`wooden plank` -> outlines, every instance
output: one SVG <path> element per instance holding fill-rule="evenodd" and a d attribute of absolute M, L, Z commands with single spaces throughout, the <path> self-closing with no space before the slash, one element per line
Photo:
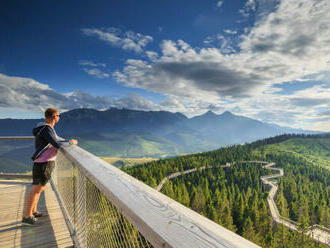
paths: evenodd
<path fill-rule="evenodd" d="M 62 213 L 54 191 L 53 190 L 49 183 L 48 186 L 45 191 L 45 195 L 47 208 L 50 220 L 50 224 L 51 224 L 54 231 L 55 239 L 58 240 L 64 235 L 65 237 L 65 241 L 66 243 L 70 242 L 70 246 L 73 246 L 73 242 Z"/>
<path fill-rule="evenodd" d="M 228 248 L 235 247 L 254 248 L 259 246 L 230 231 L 214 222 L 173 200 L 127 174 L 115 167 L 96 157 L 92 154 L 76 146 L 60 148 L 60 151 L 84 173 L 101 191 L 129 220 L 146 238 L 146 239 L 156 247 L 175 247 L 186 248 L 197 247 L 224 247 Z"/>
<path fill-rule="evenodd" d="M 25 226 L 21 224 L 24 208 L 24 203 L 27 193 L 31 187 L 31 182 L 8 181 L 0 180 L 0 196 L 2 200 L 0 203 L 0 247 L 72 247 L 73 243 L 68 231 L 52 188 L 48 184 L 40 199 L 38 209 L 45 214 L 45 217 L 39 218 L 40 224 L 33 226 Z"/>

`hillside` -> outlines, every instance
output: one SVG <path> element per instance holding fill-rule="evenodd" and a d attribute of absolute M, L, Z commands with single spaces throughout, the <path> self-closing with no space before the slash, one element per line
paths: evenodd
<path fill-rule="evenodd" d="M 0 141 L 0 172 L 23 173 L 28 172 L 26 171 L 31 171 L 32 165 L 31 157 L 34 150 L 34 143 L 31 141 Z"/>
<path fill-rule="evenodd" d="M 305 158 L 312 163 L 316 165 L 327 167 L 330 169 L 330 139 L 322 138 L 297 138 L 295 139 L 291 139 L 280 143 L 267 145 L 264 152 L 266 153 L 275 152 L 273 153 L 282 152 L 290 152 L 294 154 Z"/>
<path fill-rule="evenodd" d="M 123 133 L 112 133 L 108 134 L 98 133 L 85 133 L 79 135 L 79 146 L 98 156 L 108 156 L 110 155 L 116 157 L 149 157 L 162 157 L 173 156 L 182 153 L 183 151 L 180 146 L 176 145 L 175 143 L 161 137 L 158 137 L 148 133 L 136 133 L 138 132 L 130 133 Z"/>
<path fill-rule="evenodd" d="M 302 238 L 298 232 L 292 232 L 280 225 L 276 225 L 272 222 L 266 200 L 268 193 L 260 186 L 260 176 L 268 173 L 261 167 L 252 163 L 238 163 L 242 161 L 262 160 L 275 162 L 277 167 L 282 167 L 286 174 L 279 181 L 279 189 L 276 200 L 277 207 L 282 215 L 300 223 L 301 231 L 306 232 L 306 227 L 315 224 L 319 224 L 329 228 L 330 224 L 330 170 L 320 167 L 318 161 L 327 161 L 330 136 L 324 136 L 283 135 L 274 138 L 261 140 L 251 144 L 232 146 L 209 152 L 194 154 L 155 161 L 124 170 L 155 188 L 165 176 L 175 172 L 203 166 L 212 166 L 213 168 L 182 176 L 166 182 L 161 191 L 176 200 L 218 223 L 259 244 L 263 247 L 312 247 L 316 245 L 314 241 L 306 237 Z M 234 166 L 227 168 L 219 167 L 227 162 L 233 162 L 237 162 Z"/>

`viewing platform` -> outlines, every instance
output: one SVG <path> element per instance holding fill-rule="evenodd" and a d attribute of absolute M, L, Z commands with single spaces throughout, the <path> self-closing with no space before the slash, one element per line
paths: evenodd
<path fill-rule="evenodd" d="M 47 186 L 44 192 L 41 196 L 39 204 L 39 211 L 45 214 L 45 217 L 40 218 L 40 224 L 32 227 L 22 225 L 22 219 L 24 208 L 24 201 L 32 185 L 30 177 L 21 178 L 17 175 L 15 180 L 4 180 L 4 178 L 9 178 L 0 175 L 0 197 L 1 201 L 0 206 L 0 247 L 4 247 L 8 248 L 15 247 L 38 247 L 42 248 L 55 247 L 73 247 L 73 242 L 67 227 L 59 205 L 54 192 L 50 185 Z"/>
<path fill-rule="evenodd" d="M 41 224 L 36 226 L 22 226 L 21 222 L 26 194 L 31 186 L 31 179 L 27 176 L 23 179 L 15 175 L 11 176 L 0 175 L 0 192 L 2 200 L 0 206 L 0 247 L 140 247 L 166 247 L 191 248 L 196 247 L 243 248 L 255 248 L 260 247 L 175 201 L 88 152 L 77 146 L 59 148 L 56 167 L 52 178 L 40 200 L 39 209 L 48 215 L 40 218 Z M 8 143 L 13 139 L 18 141 L 20 137 L 5 137 Z M 24 139 L 32 141 L 33 137 L 24 137 Z"/>

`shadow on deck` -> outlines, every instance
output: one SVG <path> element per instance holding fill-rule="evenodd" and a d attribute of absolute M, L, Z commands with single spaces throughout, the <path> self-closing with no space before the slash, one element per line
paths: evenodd
<path fill-rule="evenodd" d="M 53 190 L 49 184 L 47 185 L 46 190 L 42 194 L 39 202 L 38 209 L 46 216 L 39 218 L 40 223 L 35 226 L 24 226 L 21 222 L 23 214 L 26 196 L 31 188 L 31 182 L 20 180 L 0 180 L 0 247 L 22 247 L 26 248 L 31 247 L 73 247 L 73 243 L 66 225 L 65 221 Z"/>

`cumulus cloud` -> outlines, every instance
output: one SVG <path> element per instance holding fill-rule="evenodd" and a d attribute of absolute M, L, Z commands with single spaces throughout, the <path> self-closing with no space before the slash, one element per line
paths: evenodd
<path fill-rule="evenodd" d="M 146 55 L 150 60 L 151 61 L 155 61 L 158 57 L 158 53 L 153 51 L 146 51 Z"/>
<path fill-rule="evenodd" d="M 215 96 L 241 97 L 251 95 L 255 89 L 263 85 L 260 76 L 256 75 L 252 72 L 245 71 L 240 68 L 235 68 L 234 62 L 230 56 L 224 56 L 218 49 L 202 49 L 198 52 L 183 41 L 174 42 L 172 41 L 164 41 L 161 46 L 162 51 L 162 55 L 159 59 L 152 63 L 140 60 L 127 60 L 127 65 L 122 72 L 117 71 L 113 74 L 117 80 L 124 83 L 128 86 L 143 88 L 166 94 L 174 95 L 184 97 L 189 97 L 210 98 L 211 95 Z"/>
<path fill-rule="evenodd" d="M 320 122 L 322 117 L 324 122 L 328 116 L 326 111 L 322 112 L 318 109 L 328 109 L 330 104 L 330 91 L 323 84 L 302 90 L 300 90 L 290 95 L 281 95 L 275 94 L 271 91 L 265 93 L 255 98 L 250 98 L 242 99 L 239 101 L 234 101 L 226 105 L 227 108 L 235 113 L 245 115 L 263 121 L 275 123 L 286 126 L 317 130 L 329 130 L 330 126 L 320 129 Z"/>
<path fill-rule="evenodd" d="M 188 110 L 186 106 L 184 106 L 184 104 L 178 98 L 173 96 L 170 96 L 165 99 L 165 100 L 160 103 L 161 106 L 163 106 L 167 109 L 173 112 L 177 112 L 186 113 L 187 115 Z"/>
<path fill-rule="evenodd" d="M 30 78 L 8 76 L 0 73 L 0 107 L 7 108 L 14 108 L 25 109 L 31 111 L 45 109 L 48 107 L 54 106 L 62 110 L 67 110 L 77 108 L 91 108 L 102 109 L 110 107 L 111 99 L 108 97 L 93 96 L 87 93 L 79 91 L 63 94 L 59 93 L 47 85 Z"/>
<path fill-rule="evenodd" d="M 92 108 L 102 110 L 112 107 L 142 110 L 164 110 L 169 109 L 166 105 L 161 106 L 146 99 L 137 94 L 132 93 L 122 97 L 100 96 L 94 96 L 82 91 L 76 91 L 62 94 L 49 87 L 48 85 L 38 82 L 30 78 L 16 77 L 8 76 L 0 73 L 0 108 L 7 109 L 16 109 L 32 111 L 43 111 L 49 107 L 55 107 L 62 111 L 78 108 Z"/>
<path fill-rule="evenodd" d="M 273 10 L 259 20 L 244 34 L 239 37 L 237 45 L 239 49 L 232 48 L 231 40 L 221 35 L 209 37 L 203 42 L 209 46 L 205 48 L 193 48 L 185 41 L 163 41 L 160 46 L 160 54 L 152 59 L 140 60 L 127 60 L 124 68 L 114 73 L 115 78 L 127 86 L 147 89 L 170 96 L 180 97 L 184 106 L 188 106 L 189 101 L 204 102 L 207 106 L 223 101 L 229 101 L 226 106 L 237 111 L 240 106 L 245 106 L 251 116 L 257 116 L 269 104 L 270 112 L 274 111 L 280 113 L 286 110 L 287 114 L 296 125 L 301 119 L 313 110 L 307 111 L 309 107 L 324 106 L 329 106 L 328 96 L 329 92 L 326 87 L 311 88 L 306 89 L 306 95 L 303 91 L 297 92 L 292 96 L 280 96 L 276 93 L 280 90 L 272 86 L 292 81 L 301 82 L 308 80 L 316 74 L 321 82 L 326 83 L 324 77 L 319 76 L 330 70 L 330 3 L 326 1 L 283 0 L 279 3 L 273 0 L 268 6 L 267 1 L 259 0 L 257 1 L 247 1 L 245 6 L 251 11 L 256 11 L 263 6 L 267 7 L 266 11 Z M 217 47 L 211 47 L 217 40 L 223 42 Z M 256 97 L 263 100 L 256 102 Z M 312 91 L 313 97 L 308 96 Z M 294 108 L 294 111 L 290 111 L 290 107 Z"/>
<path fill-rule="evenodd" d="M 85 35 L 90 36 L 95 36 L 101 40 L 102 40 L 113 46 L 119 47 L 125 50 L 133 51 L 137 53 L 141 53 L 148 43 L 152 42 L 154 40 L 151 36 L 133 32 L 133 31 L 122 32 L 120 29 L 113 28 L 103 29 L 95 29 L 85 28 L 81 30 Z"/>
<path fill-rule="evenodd" d="M 128 95 L 117 100 L 112 102 L 113 107 L 130 109 L 137 110 L 141 110 L 156 111 L 163 110 L 163 108 L 157 104 L 135 93 L 129 93 Z"/>
<path fill-rule="evenodd" d="M 14 77 L 7 76 L 3 74 L 0 74 L 0 107 L 13 107 L 25 109 L 35 109 L 41 107 L 49 107 L 52 103 L 55 105 L 60 105 L 67 106 L 68 102 L 66 97 L 56 92 L 47 85 L 38 82 L 30 78 Z"/>

